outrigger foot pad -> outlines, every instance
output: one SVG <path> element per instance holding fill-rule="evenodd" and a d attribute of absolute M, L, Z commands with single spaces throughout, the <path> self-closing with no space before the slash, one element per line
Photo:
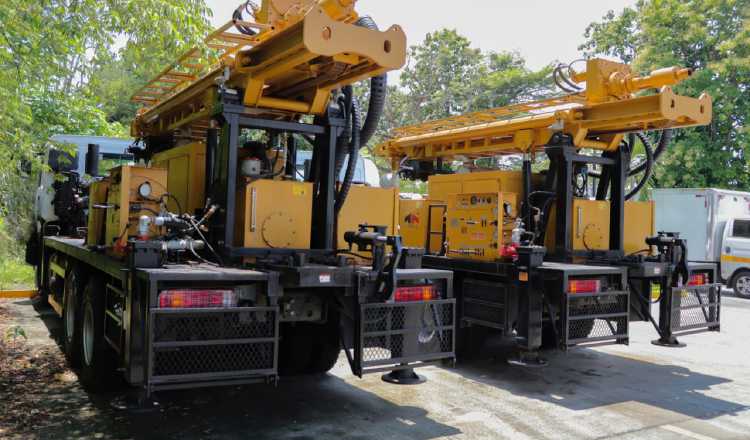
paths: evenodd
<path fill-rule="evenodd" d="M 650 342 L 654 345 L 666 347 L 677 348 L 681 348 L 686 346 L 686 344 L 679 342 L 676 337 L 672 336 L 668 338 L 662 338 L 653 340 Z"/>
<path fill-rule="evenodd" d="M 394 370 L 389 373 L 382 376 L 381 379 L 386 382 L 393 384 L 404 385 L 411 385 L 420 384 L 426 382 L 426 377 L 416 374 L 413 369 L 402 369 L 400 370 Z"/>
<path fill-rule="evenodd" d="M 548 361 L 539 355 L 539 353 L 535 351 L 534 352 L 524 351 L 519 351 L 516 357 L 514 357 L 507 359 L 507 363 L 512 366 L 518 366 L 530 368 L 540 368 L 548 366 Z"/>

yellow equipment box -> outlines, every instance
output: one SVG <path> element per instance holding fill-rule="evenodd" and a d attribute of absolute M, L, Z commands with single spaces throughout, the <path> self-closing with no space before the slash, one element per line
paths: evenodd
<path fill-rule="evenodd" d="M 523 192 L 522 183 L 522 175 L 520 171 L 488 171 L 472 173 L 439 175 L 430 176 L 428 180 L 428 187 L 429 199 L 437 201 L 446 201 L 449 195 L 453 194 L 510 192 L 520 194 Z M 532 184 L 537 185 L 542 183 L 543 176 L 539 175 L 534 175 Z"/>
<path fill-rule="evenodd" d="M 178 202 L 184 213 L 193 214 L 202 208 L 205 200 L 205 162 L 206 148 L 204 142 L 195 142 L 154 154 L 152 161 L 154 168 L 163 168 L 168 170 L 167 190 Z M 178 213 L 177 202 L 171 198 L 166 205 L 170 212 Z"/>
<path fill-rule="evenodd" d="M 103 207 L 107 202 L 107 197 L 109 185 L 109 181 L 105 179 L 100 181 L 96 181 L 91 184 L 89 191 L 89 212 L 87 224 L 87 230 L 86 245 L 92 246 L 105 245 L 106 225 L 106 211 Z M 98 209 L 94 206 L 100 206 Z"/>
<path fill-rule="evenodd" d="M 573 250 L 604 250 L 609 249 L 610 205 L 608 201 L 573 199 L 573 220 L 572 224 Z M 655 234 L 654 219 L 654 207 L 653 202 L 628 201 L 624 202 L 624 254 L 636 253 L 648 247 L 645 242 L 646 238 Z M 554 249 L 555 231 L 555 211 L 553 207 L 550 215 L 548 230 L 545 240 L 545 246 L 550 250 Z"/>
<path fill-rule="evenodd" d="M 346 231 L 357 231 L 360 224 L 364 224 L 380 226 L 387 226 L 387 235 L 398 235 L 398 192 L 396 188 L 384 188 L 368 187 L 360 185 L 352 185 L 338 218 L 337 242 L 338 248 L 342 249 L 347 247 L 344 237 Z"/>
<path fill-rule="evenodd" d="M 152 216 L 159 212 L 160 200 L 166 192 L 167 178 L 167 170 L 158 168 L 148 168 L 136 166 L 122 166 L 110 170 L 109 187 L 107 198 L 106 230 L 105 239 L 106 246 L 112 245 L 116 254 L 121 254 L 121 250 L 126 246 L 128 238 L 137 235 L 139 218 L 143 215 Z M 150 234 L 155 234 L 158 230 L 152 224 Z"/>
<path fill-rule="evenodd" d="M 239 192 L 237 199 L 237 208 L 238 218 L 235 226 L 237 245 L 249 248 L 274 248 L 309 249 L 311 240 L 312 184 L 305 182 L 270 180 L 257 180 L 244 186 Z"/>
<path fill-rule="evenodd" d="M 520 209 L 520 195 L 522 191 L 522 176 L 520 171 L 490 171 L 464 174 L 436 175 L 429 177 L 429 200 L 401 200 L 399 220 L 401 233 L 407 246 L 426 247 L 428 234 L 428 211 L 432 206 L 432 224 L 429 229 L 433 233 L 429 251 L 435 253 L 440 250 L 442 225 L 442 215 L 446 215 L 446 239 L 449 243 L 450 257 L 489 260 L 498 258 L 500 245 L 509 244 L 509 234 Z M 573 250 L 603 250 L 609 248 L 609 231 L 610 211 L 609 202 L 583 199 L 573 199 Z M 625 205 L 624 220 L 625 224 L 624 247 L 626 254 L 638 252 L 646 248 L 645 238 L 654 234 L 654 211 L 652 202 L 627 201 Z M 483 241 L 474 239 L 482 234 L 486 237 L 495 236 L 487 231 L 477 231 L 475 225 L 468 225 L 462 222 L 475 220 L 476 216 L 490 216 L 490 206 L 482 204 L 467 210 L 459 206 L 461 200 L 471 200 L 471 196 L 484 197 L 491 194 L 503 202 L 510 202 L 513 214 L 512 221 L 506 220 L 503 240 L 489 239 Z M 554 204 L 548 222 L 545 245 L 553 251 L 555 234 Z M 537 174 L 532 177 L 532 184 L 536 187 L 541 186 L 544 176 Z M 491 209 L 501 209 L 502 204 L 496 204 Z"/>
<path fill-rule="evenodd" d="M 446 255 L 458 258 L 465 258 L 491 261 L 502 258 L 501 251 L 503 245 L 510 244 L 512 231 L 517 214 L 517 195 L 513 193 L 470 193 L 450 195 L 446 214 Z"/>

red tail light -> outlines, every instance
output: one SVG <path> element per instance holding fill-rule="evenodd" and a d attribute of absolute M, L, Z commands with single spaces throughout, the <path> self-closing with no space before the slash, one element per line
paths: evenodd
<path fill-rule="evenodd" d="M 694 274 L 690 276 L 689 280 L 688 285 L 704 285 L 708 283 L 708 274 L 702 273 L 700 274 Z"/>
<path fill-rule="evenodd" d="M 569 280 L 568 285 L 568 293 L 593 293 L 601 291 L 601 280 L 595 279 L 578 279 L 574 280 Z"/>
<path fill-rule="evenodd" d="M 161 292 L 159 296 L 159 308 L 211 308 L 236 307 L 238 303 L 238 298 L 236 293 L 232 290 L 195 290 L 186 289 L 182 290 L 166 290 Z"/>
<path fill-rule="evenodd" d="M 400 287 L 395 290 L 394 297 L 395 302 L 402 302 L 423 301 L 432 300 L 437 298 L 437 293 L 433 285 L 425 285 L 423 286 L 418 286 Z"/>

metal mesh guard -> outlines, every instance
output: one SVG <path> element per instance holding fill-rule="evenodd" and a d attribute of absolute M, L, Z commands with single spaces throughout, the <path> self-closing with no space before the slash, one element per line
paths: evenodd
<path fill-rule="evenodd" d="M 367 367 L 435 360 L 452 357 L 454 351 L 455 311 L 455 299 L 408 303 L 370 304 L 362 305 L 362 330 L 361 334 L 362 366 Z"/>
<path fill-rule="evenodd" d="M 716 284 L 709 284 L 705 285 L 691 286 L 672 288 L 671 331 L 683 331 L 695 329 L 718 327 L 720 322 L 720 285 Z"/>
<path fill-rule="evenodd" d="M 615 341 L 623 340 L 628 338 L 629 317 L 629 297 L 627 291 L 616 291 L 614 292 L 604 292 L 593 295 L 569 295 L 568 302 L 567 335 L 566 344 L 569 346 L 594 342 Z"/>
<path fill-rule="evenodd" d="M 276 369 L 275 351 L 277 340 L 277 312 L 275 308 L 234 308 L 232 309 L 208 309 L 186 310 L 153 309 L 152 352 L 153 360 L 151 377 L 153 382 L 158 382 L 160 378 L 175 381 L 181 379 L 211 379 L 215 377 L 242 376 L 272 372 Z"/>

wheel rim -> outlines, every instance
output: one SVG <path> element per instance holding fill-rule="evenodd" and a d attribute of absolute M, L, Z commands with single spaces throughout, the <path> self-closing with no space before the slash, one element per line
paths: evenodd
<path fill-rule="evenodd" d="M 66 293 L 65 319 L 65 323 L 66 339 L 70 342 L 74 336 L 75 322 L 75 279 L 71 274 L 71 278 L 70 282 L 71 286 L 70 291 Z"/>
<path fill-rule="evenodd" d="M 735 284 L 738 292 L 743 295 L 750 295 L 750 276 L 742 276 L 737 279 L 736 284 Z"/>
<path fill-rule="evenodd" d="M 83 329 L 83 358 L 86 365 L 91 365 L 93 360 L 94 344 L 94 321 L 93 310 L 89 303 L 85 306 Z"/>

